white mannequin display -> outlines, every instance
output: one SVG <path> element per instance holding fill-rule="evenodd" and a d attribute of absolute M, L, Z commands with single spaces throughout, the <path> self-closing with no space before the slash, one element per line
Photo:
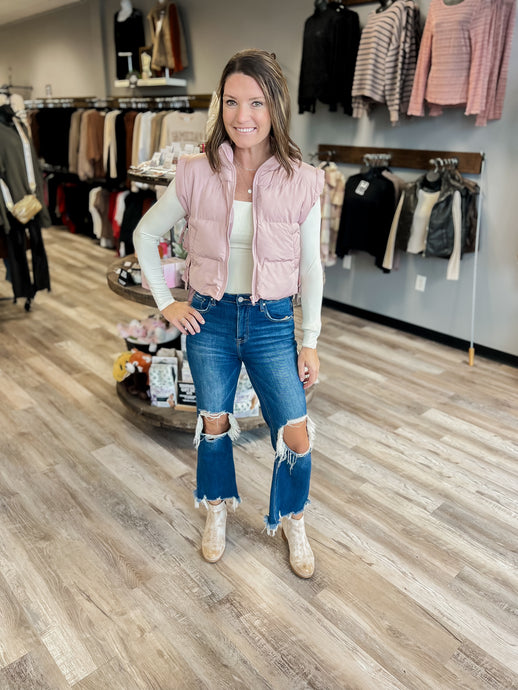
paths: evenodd
<path fill-rule="evenodd" d="M 117 21 L 122 22 L 126 21 L 131 15 L 133 11 L 132 3 L 131 0 L 121 0 L 121 8 L 117 16 Z"/>

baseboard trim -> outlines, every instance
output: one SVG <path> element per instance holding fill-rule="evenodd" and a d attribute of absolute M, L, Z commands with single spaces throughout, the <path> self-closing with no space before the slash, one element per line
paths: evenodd
<path fill-rule="evenodd" d="M 322 301 L 324 306 L 367 320 L 382 324 L 409 333 L 468 352 L 470 344 L 469 341 L 445 334 L 393 318 L 326 298 Z M 518 367 L 518 356 L 491 348 L 475 343 L 474 345 L 475 353 L 496 361 L 516 367 Z"/>

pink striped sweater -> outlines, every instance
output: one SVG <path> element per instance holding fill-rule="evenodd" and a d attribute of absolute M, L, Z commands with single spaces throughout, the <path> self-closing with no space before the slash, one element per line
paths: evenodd
<path fill-rule="evenodd" d="M 514 21 L 516 0 L 466 0 L 454 5 L 448 5 L 442 0 L 432 0 L 423 32 L 412 93 L 408 110 L 409 115 L 424 116 L 426 103 L 429 107 L 429 115 L 438 115 L 442 113 L 442 106 L 465 106 L 465 115 L 477 115 L 476 125 L 485 125 L 488 118 L 495 119 L 501 117 Z"/>

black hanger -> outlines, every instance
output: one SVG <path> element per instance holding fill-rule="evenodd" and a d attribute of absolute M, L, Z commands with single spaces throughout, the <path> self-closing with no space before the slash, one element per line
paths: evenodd
<path fill-rule="evenodd" d="M 389 8 L 393 3 L 396 0 L 380 0 L 380 7 L 377 8 L 376 11 L 378 13 L 382 12 Z"/>

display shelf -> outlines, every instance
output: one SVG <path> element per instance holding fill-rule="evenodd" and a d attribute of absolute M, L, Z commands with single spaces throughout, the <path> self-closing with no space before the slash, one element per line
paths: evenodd
<path fill-rule="evenodd" d="M 187 80 L 173 77 L 155 77 L 157 78 L 142 79 L 138 79 L 136 83 L 136 87 L 157 87 L 172 86 L 183 87 L 187 85 Z M 114 88 L 124 88 L 131 87 L 130 79 L 125 79 L 123 80 L 114 80 Z"/>
<path fill-rule="evenodd" d="M 143 183 L 150 185 L 168 186 L 174 178 L 150 176 L 130 171 L 128 171 L 127 177 L 132 181 Z"/>
<path fill-rule="evenodd" d="M 156 426 L 188 431 L 194 431 L 196 423 L 196 410 L 176 410 L 172 408 L 162 408 L 153 406 L 148 402 L 130 394 L 123 383 L 117 383 L 117 394 L 122 403 L 136 415 Z M 123 286 L 118 281 L 118 270 L 124 267 L 126 262 L 133 263 L 137 261 L 136 255 L 132 254 L 114 261 L 109 267 L 106 275 L 109 288 L 118 295 L 128 300 L 157 309 L 152 293 L 138 285 Z M 241 430 L 247 430 L 264 426 L 266 423 L 261 413 L 255 417 L 241 417 L 237 419 Z M 188 293 L 184 288 L 172 288 L 171 293 L 175 299 L 185 300 Z M 310 401 L 315 391 L 314 385 L 306 393 L 306 401 Z M 300 308 L 295 311 L 300 312 Z"/>
<path fill-rule="evenodd" d="M 140 285 L 132 285 L 124 286 L 119 283 L 119 277 L 117 271 L 125 266 L 126 262 L 133 263 L 137 262 L 137 257 L 133 254 L 122 258 L 119 258 L 109 266 L 106 276 L 108 285 L 112 291 L 125 299 L 157 309 L 156 304 L 150 291 L 145 289 Z M 187 296 L 187 291 L 182 288 L 175 288 L 171 290 L 173 298 L 181 300 L 185 300 Z"/>
<path fill-rule="evenodd" d="M 196 425 L 197 418 L 195 409 L 191 410 L 178 410 L 169 407 L 165 408 L 153 406 L 147 401 L 141 399 L 137 396 L 131 395 L 123 383 L 118 382 L 116 385 L 117 394 L 122 403 L 137 416 L 155 426 L 166 428 L 172 428 L 185 431 L 194 432 Z M 257 417 L 242 417 L 237 419 L 239 425 L 242 430 L 248 430 L 266 425 L 264 419 L 260 413 Z"/>

